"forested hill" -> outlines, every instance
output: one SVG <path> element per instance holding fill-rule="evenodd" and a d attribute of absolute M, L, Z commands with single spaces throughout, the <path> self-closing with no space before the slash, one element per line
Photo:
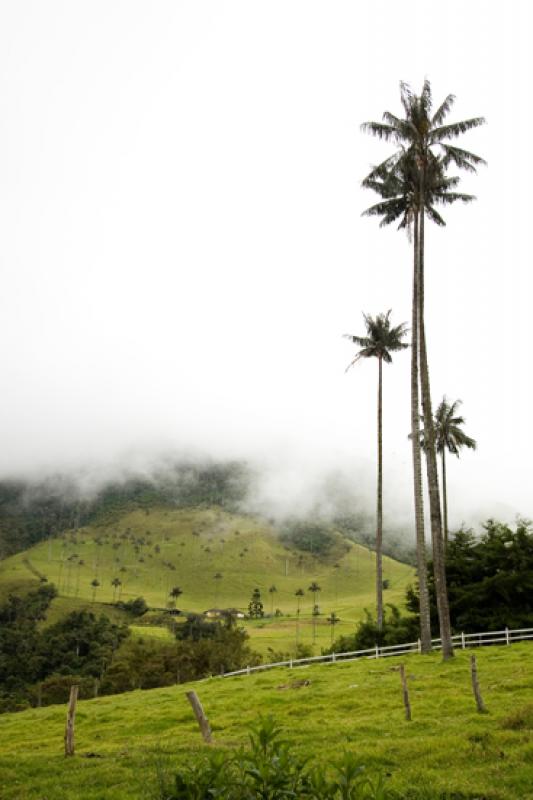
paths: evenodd
<path fill-rule="evenodd" d="M 121 514 L 140 508 L 161 507 L 177 508 L 194 506 L 199 507 L 215 506 L 234 511 L 247 494 L 252 476 L 250 469 L 242 462 L 233 461 L 222 463 L 194 463 L 182 462 L 155 473 L 151 478 L 131 477 L 103 484 L 97 491 L 83 491 L 78 483 L 66 476 L 54 476 L 39 481 L 9 480 L 0 481 L 0 558 L 24 550 L 40 541 L 65 531 L 89 524 L 108 523 Z"/>

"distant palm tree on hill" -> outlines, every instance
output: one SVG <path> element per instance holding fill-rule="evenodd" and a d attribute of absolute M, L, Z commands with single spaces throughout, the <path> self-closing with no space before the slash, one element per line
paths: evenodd
<path fill-rule="evenodd" d="M 91 581 L 91 585 L 93 589 L 92 597 L 93 603 L 95 600 L 97 588 L 100 586 L 100 583 L 96 578 Z"/>
<path fill-rule="evenodd" d="M 174 608 L 176 607 L 176 602 L 177 598 L 183 594 L 183 592 L 180 587 L 176 586 L 170 590 L 169 595 L 172 599 Z"/>
<path fill-rule="evenodd" d="M 117 590 L 121 584 L 121 580 L 116 577 L 111 581 L 111 584 L 113 588 L 113 602 L 115 602 L 116 594 Z"/>
<path fill-rule="evenodd" d="M 268 591 L 269 591 L 271 599 L 271 615 L 273 615 L 274 611 L 274 595 L 277 591 L 277 589 L 275 585 L 271 585 Z"/>

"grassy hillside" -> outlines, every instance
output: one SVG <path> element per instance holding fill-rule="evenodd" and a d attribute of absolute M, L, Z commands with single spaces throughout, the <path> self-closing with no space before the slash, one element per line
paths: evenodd
<path fill-rule="evenodd" d="M 52 604 L 50 620 L 54 620 L 68 611 L 96 603 L 106 611 L 119 592 L 112 587 L 113 578 L 120 579 L 122 600 L 143 596 L 150 606 L 164 608 L 169 601 L 169 590 L 178 585 L 183 592 L 177 603 L 182 610 L 200 612 L 214 606 L 246 609 L 254 587 L 260 588 L 266 615 L 278 608 L 283 615 L 247 623 L 256 647 L 263 651 L 294 646 L 297 634 L 300 642 L 311 644 L 313 640 L 312 612 L 313 598 L 307 587 L 315 580 L 321 587 L 317 600 L 321 613 L 316 625 L 316 649 L 327 646 L 331 639 L 331 627 L 326 621 L 330 612 L 335 611 L 342 621 L 335 626 L 334 636 L 351 631 L 366 607 L 374 608 L 374 553 L 336 534 L 328 555 L 321 557 L 283 545 L 272 526 L 251 517 L 234 515 L 220 510 L 160 510 L 132 511 L 107 525 L 85 527 L 48 540 L 0 562 L 0 593 L 37 583 L 42 575 L 57 586 L 60 595 Z M 413 568 L 384 557 L 384 578 L 389 582 L 384 601 L 401 605 L 406 585 L 413 579 Z M 299 587 L 305 591 L 298 628 L 296 622 L 297 599 L 294 594 Z M 96 587 L 90 586 L 94 578 L 100 584 Z"/>
<path fill-rule="evenodd" d="M 410 685 L 413 722 L 404 719 L 397 659 L 371 660 L 284 670 L 228 679 L 214 678 L 193 684 L 80 702 L 76 721 L 77 755 L 68 761 L 63 757 L 64 706 L 54 706 L 0 717 L 0 783 L 4 800 L 114 800 L 157 798 L 157 782 L 170 777 L 174 770 L 204 749 L 184 690 L 195 688 L 211 721 L 217 748 L 232 748 L 246 742 L 247 726 L 267 711 L 274 715 L 299 751 L 325 763 L 346 749 L 357 753 L 362 762 L 390 774 L 389 785 L 402 797 L 465 800 L 512 800 L 533 798 L 533 645 L 526 643 L 506 647 L 495 647 L 477 651 L 479 678 L 489 714 L 477 715 L 470 687 L 468 652 L 460 651 L 454 661 L 444 664 L 439 655 L 403 657 Z M 290 688 L 291 680 L 308 678 L 309 686 Z"/>

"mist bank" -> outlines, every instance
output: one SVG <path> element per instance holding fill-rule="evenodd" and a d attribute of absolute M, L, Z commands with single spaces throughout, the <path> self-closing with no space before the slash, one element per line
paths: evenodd
<path fill-rule="evenodd" d="M 337 530 L 353 540 L 372 547 L 375 534 L 375 477 L 373 465 L 365 462 L 333 464 L 310 458 L 307 452 L 296 457 L 287 453 L 269 454 L 257 459 L 219 458 L 202 453 L 189 451 L 148 456 L 130 454 L 128 458 L 54 471 L 33 470 L 0 477 L 0 558 L 24 549 L 45 538 L 92 523 L 106 524 L 132 508 L 214 506 L 236 513 L 251 514 L 267 520 L 282 532 L 297 521 L 328 530 Z M 415 542 L 410 501 L 409 472 L 392 480 L 385 491 L 385 552 L 401 560 L 411 561 Z M 481 508 L 456 524 L 479 530 L 482 522 L 492 516 L 507 522 L 517 515 L 502 504 Z"/>
<path fill-rule="evenodd" d="M 203 455 L 189 453 L 150 459 L 142 463 L 94 465 L 73 470 L 49 473 L 36 472 L 3 477 L 0 481 L 0 555 L 4 556 L 26 548 L 45 538 L 92 523 L 105 525 L 133 508 L 168 507 L 217 507 L 234 513 L 249 514 L 265 519 L 281 531 L 296 521 L 304 521 L 327 528 L 338 527 L 345 535 L 371 545 L 373 538 L 372 503 L 363 482 L 356 483 L 340 470 L 318 470 L 282 460 L 257 462 L 234 459 L 219 460 Z M 395 539 L 402 538 L 409 542 L 410 532 L 395 525 Z"/>

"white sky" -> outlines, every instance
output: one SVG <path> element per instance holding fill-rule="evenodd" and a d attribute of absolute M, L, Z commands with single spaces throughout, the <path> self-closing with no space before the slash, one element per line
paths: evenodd
<path fill-rule="evenodd" d="M 360 188 L 361 178 L 391 148 L 359 132 L 360 123 L 400 109 L 398 82 L 407 79 L 418 92 L 424 76 L 431 78 L 435 103 L 452 91 L 458 99 L 450 120 L 484 114 L 489 125 L 462 138 L 461 144 L 488 159 L 490 165 L 462 187 L 478 196 L 477 204 L 448 211 L 445 231 L 430 229 L 427 239 L 427 318 L 433 397 L 463 398 L 468 432 L 478 440 L 479 450 L 450 463 L 451 521 L 493 513 L 533 515 L 529 461 L 532 449 L 530 310 L 533 285 L 530 242 L 532 23 L 528 2 L 372 3 L 279 0 L 234 2 L 5 0 L 0 3 L 0 259 L 1 472 L 110 459 L 192 446 L 217 455 L 252 455 L 292 465 L 293 471 L 354 467 L 372 487 L 375 452 L 376 365 L 367 363 L 344 375 L 353 350 L 340 334 L 364 332 L 361 313 L 392 310 L 395 323 L 410 319 L 411 252 L 404 235 L 359 215 L 375 198 Z M 385 375 L 385 476 L 389 509 L 410 509 L 409 354 L 400 354 Z"/>

